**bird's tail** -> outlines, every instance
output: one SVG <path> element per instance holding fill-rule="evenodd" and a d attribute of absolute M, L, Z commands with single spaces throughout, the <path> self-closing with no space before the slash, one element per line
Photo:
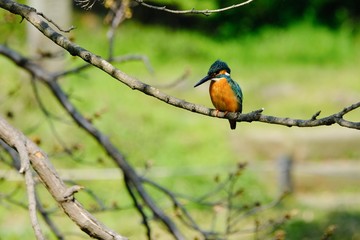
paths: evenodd
<path fill-rule="evenodd" d="M 230 126 L 232 130 L 236 129 L 236 122 L 237 124 L 236 120 L 229 120 Z"/>

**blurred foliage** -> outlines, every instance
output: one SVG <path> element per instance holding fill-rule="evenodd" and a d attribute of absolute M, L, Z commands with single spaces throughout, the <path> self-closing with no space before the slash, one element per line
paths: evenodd
<path fill-rule="evenodd" d="M 234 37 L 243 33 L 255 31 L 265 26 L 278 26 L 285 27 L 306 19 L 311 21 L 315 24 L 319 24 L 333 28 L 338 28 L 344 25 L 356 26 L 360 19 L 360 5 L 357 1 L 353 0 L 335 1 L 337 0 L 309 0 L 297 1 L 275 0 L 256 0 L 244 6 L 217 14 L 213 14 L 208 17 L 201 15 L 185 15 L 168 13 L 140 6 L 134 8 L 134 17 L 139 21 L 150 24 L 154 23 L 170 27 L 182 27 L 188 29 L 202 30 L 208 34 L 218 37 Z M 221 0 L 206 1 L 206 4 L 201 1 L 194 1 L 196 2 L 173 0 L 174 1 L 165 0 L 155 1 L 147 1 L 147 3 L 159 6 L 165 6 L 170 9 L 176 9 L 180 10 L 189 9 L 212 9 L 230 6 L 240 2 L 237 0 L 219 1 Z"/>
<path fill-rule="evenodd" d="M 286 235 L 288 239 L 330 239 L 334 240 L 349 239 L 359 239 L 360 235 L 358 228 L 360 221 L 360 215 L 358 211 L 344 209 L 342 210 L 335 210 L 325 214 L 323 218 L 310 220 L 304 219 L 297 219 L 287 224 L 285 228 Z M 329 238 L 325 238 L 325 236 L 329 236 Z M 322 235 L 322 238 L 318 237 Z"/>

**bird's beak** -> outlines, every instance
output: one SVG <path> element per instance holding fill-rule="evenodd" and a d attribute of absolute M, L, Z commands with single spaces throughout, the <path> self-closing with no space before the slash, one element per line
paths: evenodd
<path fill-rule="evenodd" d="M 196 87 L 204 83 L 212 78 L 212 76 L 208 75 L 206 76 L 194 85 L 194 87 Z"/>

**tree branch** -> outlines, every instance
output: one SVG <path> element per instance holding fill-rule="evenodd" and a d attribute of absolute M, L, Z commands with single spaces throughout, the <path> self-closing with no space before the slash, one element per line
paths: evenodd
<path fill-rule="evenodd" d="M 132 188 L 133 187 L 130 180 L 125 178 L 124 181 L 125 181 L 125 185 L 129 193 L 129 194 L 133 201 L 134 205 L 135 208 L 137 209 L 141 216 L 143 220 L 143 225 L 145 226 L 146 230 L 146 234 L 149 240 L 151 240 L 151 228 L 149 222 L 149 220 L 144 210 L 142 205 L 140 204 L 134 191 Z"/>
<path fill-rule="evenodd" d="M 28 207 L 30 215 L 30 219 L 37 239 L 41 240 L 45 239 L 41 230 L 38 220 L 36 212 L 36 203 L 35 196 L 34 181 L 31 170 L 30 165 L 29 154 L 27 148 L 27 140 L 25 136 L 21 132 L 9 125 L 4 120 L 0 118 L 0 138 L 10 146 L 16 149 L 18 153 L 20 158 L 21 166 L 19 172 L 24 174 L 27 191 L 28 201 Z"/>
<path fill-rule="evenodd" d="M 31 168 L 28 168 L 25 172 L 25 180 L 27 189 L 28 201 L 28 205 L 32 226 L 34 230 L 35 235 L 38 240 L 45 240 L 45 238 L 40 227 L 37 216 L 37 204 L 35 196 L 35 185 Z"/>
<path fill-rule="evenodd" d="M 1 117 L 0 118 L 0 139 L 1 139 L 10 146 L 15 147 L 18 151 L 21 159 L 22 153 L 21 155 L 18 148 L 20 144 L 22 144 L 24 153 L 28 158 L 32 166 L 45 186 L 53 197 L 63 209 L 66 214 L 85 232 L 92 237 L 100 239 L 111 239 L 124 240 L 127 239 L 114 232 L 102 224 L 87 211 L 83 207 L 72 195 L 78 187 L 73 187 L 67 188 L 55 170 L 50 163 L 45 153 L 30 140 L 25 137 L 21 132 L 14 128 Z M 40 235 L 39 230 L 40 227 L 34 218 L 36 217 L 36 201 L 33 186 L 33 181 L 31 169 L 29 166 L 25 172 L 25 176 L 27 184 L 29 200 L 29 208 L 32 222 L 36 235 L 38 239 L 44 239 L 42 235 Z M 15 144 L 15 141 L 19 141 L 20 138 L 20 143 Z M 69 192 L 72 194 L 70 199 Z"/>
<path fill-rule="evenodd" d="M 41 32 L 55 43 L 66 50 L 72 55 L 77 56 L 95 66 L 134 90 L 140 91 L 159 100 L 176 107 L 182 108 L 189 111 L 209 116 L 236 120 L 238 122 L 252 122 L 256 121 L 266 123 L 287 126 L 308 127 L 323 126 L 337 124 L 341 126 L 356 129 L 360 129 L 360 122 L 353 122 L 343 119 L 344 115 L 360 107 L 360 102 L 354 104 L 335 114 L 319 119 L 315 119 L 303 120 L 299 119 L 285 118 L 263 115 L 263 109 L 257 110 L 246 114 L 234 113 L 225 113 L 186 101 L 169 95 L 152 86 L 142 82 L 128 75 L 116 68 L 110 63 L 104 59 L 81 47 L 73 43 L 67 38 L 54 30 L 45 22 L 38 15 L 35 9 L 28 6 L 19 4 L 10 0 L 1 0 L 0 7 L 25 18 Z M 2 46 L 0 51 L 6 56 L 6 47 Z M 17 64 L 21 66 L 24 63 L 18 61 Z M 17 60 L 25 60 L 21 58 Z"/>
<path fill-rule="evenodd" d="M 69 40 L 59 34 L 59 38 L 64 38 L 61 42 L 58 38 L 58 42 L 62 44 L 64 48 L 94 65 L 123 83 L 134 90 L 138 90 L 148 95 L 156 98 L 168 104 L 193 112 L 213 117 L 231 119 L 237 120 L 239 122 L 260 122 L 281 125 L 290 127 L 294 126 L 301 127 L 307 127 L 326 126 L 336 124 L 346 127 L 360 130 L 360 122 L 352 122 L 344 119 L 344 115 L 360 107 L 360 102 L 355 103 L 339 112 L 316 120 L 317 113 L 307 120 L 277 117 L 264 115 L 262 113 L 264 109 L 256 110 L 246 114 L 220 112 L 215 109 L 210 109 L 206 107 L 192 103 L 186 101 L 166 94 L 162 92 L 158 89 L 133 78 L 129 76 L 117 69 L 107 61 L 72 43 Z M 26 69 L 40 79 L 46 79 L 46 81 L 54 81 L 56 76 L 39 71 L 39 67 L 34 67 L 34 63 L 27 59 L 15 53 L 3 45 L 0 45 L 0 53 L 6 56 L 18 65 Z M 58 34 L 49 30 L 43 33 L 51 32 L 50 36 Z"/>
<path fill-rule="evenodd" d="M 126 179 L 132 182 L 132 184 L 145 203 L 157 218 L 161 220 L 165 225 L 168 229 L 171 234 L 177 239 L 184 239 L 182 235 L 176 226 L 171 220 L 156 204 L 143 187 L 140 179 L 136 172 L 132 167 L 126 160 L 123 154 L 113 145 L 111 141 L 92 124 L 88 120 L 84 118 L 81 114 L 71 103 L 68 99 L 66 95 L 56 81 L 48 81 L 45 79 L 41 79 L 50 89 L 59 102 L 78 125 L 91 135 L 114 161 L 124 173 Z"/>
<path fill-rule="evenodd" d="M 64 240 L 65 238 L 59 229 L 56 225 L 52 220 L 49 215 L 50 215 L 48 211 L 46 211 L 41 202 L 37 193 L 35 191 L 35 196 L 36 200 L 37 208 L 43 218 L 46 223 L 58 240 Z"/>
<path fill-rule="evenodd" d="M 204 239 L 211 239 L 211 237 L 216 233 L 212 232 L 206 231 L 200 228 L 200 227 L 196 222 L 194 219 L 183 205 L 178 199 L 178 198 L 173 192 L 149 179 L 148 179 L 144 177 L 141 180 L 145 183 L 146 183 L 152 186 L 165 194 L 170 199 L 174 206 L 174 209 L 176 212 L 177 217 L 181 220 L 184 225 L 188 226 L 188 227 L 197 231 L 203 235 Z"/>
<path fill-rule="evenodd" d="M 197 10 L 193 8 L 194 9 L 186 10 L 175 10 L 169 9 L 165 6 L 159 7 L 160 6 L 155 6 L 144 2 L 144 0 L 134 0 L 134 1 L 143 6 L 153 9 L 167 12 L 175 14 L 202 14 L 208 16 L 213 13 L 217 13 L 225 11 L 243 6 L 253 1 L 254 0 L 249 0 L 236 4 L 226 7 L 218 9 L 211 10 L 205 9 L 207 10 Z"/>
<path fill-rule="evenodd" d="M 41 16 L 47 21 L 50 23 L 52 23 L 56 28 L 62 32 L 67 33 L 68 33 L 75 29 L 75 28 L 76 27 L 72 26 L 67 29 L 64 29 L 62 28 L 56 23 L 45 15 L 43 13 L 39 12 L 37 14 Z"/>
<path fill-rule="evenodd" d="M 66 95 L 58 84 L 54 75 L 47 72 L 38 65 L 26 58 L 25 58 L 4 46 L 0 45 L 0 54 L 3 54 L 13 61 L 18 65 L 28 71 L 32 75 L 47 85 L 60 103 L 77 124 L 91 135 L 104 149 L 120 168 L 128 179 L 132 181 L 132 183 L 141 197 L 157 218 L 161 219 L 168 229 L 170 233 L 172 233 L 176 239 L 183 239 L 182 235 L 179 231 L 176 226 L 166 214 L 159 208 L 157 206 L 151 197 L 146 192 L 142 185 L 141 180 L 132 167 L 128 163 L 122 153 L 112 144 L 108 138 L 97 129 L 86 119 L 79 112 L 71 103 Z"/>

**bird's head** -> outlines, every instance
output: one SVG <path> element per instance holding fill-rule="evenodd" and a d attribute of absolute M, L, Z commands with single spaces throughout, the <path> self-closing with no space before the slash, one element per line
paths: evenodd
<path fill-rule="evenodd" d="M 196 87 L 204 83 L 209 80 L 216 80 L 218 75 L 222 74 L 229 75 L 230 75 L 231 70 L 230 69 L 226 63 L 220 60 L 216 60 L 210 67 L 207 76 L 206 76 L 193 86 Z"/>

